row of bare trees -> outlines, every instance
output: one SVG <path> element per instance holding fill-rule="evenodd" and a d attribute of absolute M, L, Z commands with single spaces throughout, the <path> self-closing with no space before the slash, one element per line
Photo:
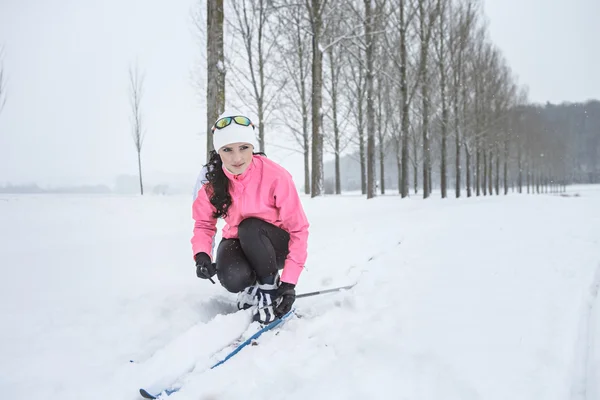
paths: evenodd
<path fill-rule="evenodd" d="M 525 111 L 527 92 L 520 87 L 500 51 L 490 40 L 480 0 L 277 0 L 231 0 L 224 5 L 222 0 L 207 1 L 207 118 L 212 122 L 224 107 L 226 90 L 234 92 L 257 115 L 260 152 L 269 142 L 267 129 L 290 132 L 297 149 L 305 155 L 305 192 L 313 197 L 324 194 L 324 152 L 333 153 L 335 162 L 335 193 L 341 193 L 342 172 L 339 159 L 343 153 L 357 152 L 361 168 L 360 178 L 362 191 L 369 198 L 375 197 L 378 183 L 382 194 L 386 191 L 385 158 L 395 157 L 398 193 L 408 197 L 411 185 L 425 197 L 430 197 L 434 185 L 438 184 L 443 198 L 453 189 L 455 196 L 498 194 L 523 181 L 523 173 L 539 182 L 564 182 L 568 174 L 560 152 L 565 143 L 533 128 Z M 208 134 L 208 150 L 213 147 Z"/>

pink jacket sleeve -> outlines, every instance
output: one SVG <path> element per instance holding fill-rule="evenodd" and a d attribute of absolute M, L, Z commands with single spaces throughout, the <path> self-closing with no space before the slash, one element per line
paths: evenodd
<path fill-rule="evenodd" d="M 308 232 L 309 224 L 301 203 L 299 196 L 290 174 L 286 172 L 286 175 L 275 182 L 274 194 L 275 198 L 275 204 L 279 211 L 280 220 L 282 221 L 282 228 L 286 230 L 290 235 L 289 248 L 289 253 L 286 259 L 280 281 L 296 284 L 303 269 L 307 258 L 307 252 Z"/>
<path fill-rule="evenodd" d="M 217 219 L 212 216 L 215 207 L 210 202 L 205 187 L 201 187 L 198 192 L 197 196 L 194 201 L 192 207 L 192 215 L 195 222 L 194 224 L 193 235 L 191 239 L 193 254 L 194 255 L 200 252 L 204 252 L 212 258 L 212 253 L 214 237 L 216 233 L 216 227 Z"/>

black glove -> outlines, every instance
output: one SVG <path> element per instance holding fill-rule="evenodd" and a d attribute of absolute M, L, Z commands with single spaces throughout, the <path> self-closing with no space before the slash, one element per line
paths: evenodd
<path fill-rule="evenodd" d="M 210 257 L 205 252 L 199 252 L 194 257 L 196 264 L 196 273 L 198 278 L 206 279 L 210 279 L 213 283 L 215 282 L 211 279 L 216 273 L 216 264 L 212 263 Z"/>
<path fill-rule="evenodd" d="M 281 317 L 291 310 L 291 308 L 295 300 L 296 295 L 295 292 L 295 285 L 287 282 L 282 282 L 278 288 L 276 294 L 276 298 L 274 310 L 275 315 L 279 318 Z"/>

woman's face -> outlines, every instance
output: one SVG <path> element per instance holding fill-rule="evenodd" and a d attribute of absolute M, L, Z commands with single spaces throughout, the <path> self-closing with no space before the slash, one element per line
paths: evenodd
<path fill-rule="evenodd" d="M 233 143 L 222 147 L 218 152 L 222 160 L 223 164 L 229 172 L 235 175 L 242 174 L 247 168 L 249 166 L 253 156 L 253 145 L 246 143 Z"/>

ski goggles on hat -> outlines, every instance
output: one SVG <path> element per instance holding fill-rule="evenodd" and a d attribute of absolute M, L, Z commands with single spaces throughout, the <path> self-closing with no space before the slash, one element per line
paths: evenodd
<path fill-rule="evenodd" d="M 228 126 L 233 122 L 239 125 L 244 126 L 252 126 L 253 130 L 255 127 L 249 118 L 242 116 L 230 116 L 228 117 L 224 117 L 216 121 L 212 129 L 213 132 L 219 129 L 223 129 Z"/>

